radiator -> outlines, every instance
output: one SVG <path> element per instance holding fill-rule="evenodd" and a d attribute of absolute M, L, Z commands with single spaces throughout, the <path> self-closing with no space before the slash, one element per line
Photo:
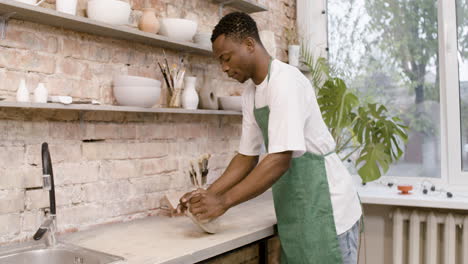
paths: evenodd
<path fill-rule="evenodd" d="M 468 264 L 468 214 L 465 215 L 432 211 L 396 208 L 392 215 L 393 227 L 393 264 Z"/>

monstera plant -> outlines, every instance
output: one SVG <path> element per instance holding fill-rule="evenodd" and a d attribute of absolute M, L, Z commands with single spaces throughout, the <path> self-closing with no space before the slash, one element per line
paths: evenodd
<path fill-rule="evenodd" d="M 334 71 L 329 67 L 325 58 L 315 59 L 311 52 L 302 47 L 302 62 L 309 68 L 311 81 L 316 89 L 317 98 L 324 120 L 337 144 L 336 151 L 343 161 L 353 161 L 359 175 L 364 183 L 378 179 L 387 172 L 391 164 L 397 161 L 403 154 L 403 149 L 408 137 L 407 133 L 408 129 L 400 118 L 391 114 L 383 104 L 361 102 L 356 93 L 350 90 L 342 79 L 332 76 Z"/>

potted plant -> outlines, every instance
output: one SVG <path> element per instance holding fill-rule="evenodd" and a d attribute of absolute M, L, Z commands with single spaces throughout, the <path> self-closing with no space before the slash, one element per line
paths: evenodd
<path fill-rule="evenodd" d="M 333 76 L 333 70 L 329 67 L 325 58 L 315 59 L 311 52 L 303 47 L 303 63 L 310 69 L 310 79 L 316 90 L 317 98 L 324 120 L 336 142 L 336 151 L 343 161 L 349 161 L 353 163 L 363 183 L 378 179 L 388 170 L 390 165 L 400 159 L 403 153 L 403 147 L 408 137 L 408 129 L 400 118 L 391 114 L 384 105 L 375 103 L 367 103 L 360 101 L 356 93 L 347 88 L 345 82 L 341 79 Z"/>
<path fill-rule="evenodd" d="M 298 35 L 297 31 L 295 27 L 290 27 L 292 28 L 285 28 L 287 43 L 288 41 L 288 61 L 290 65 L 297 67 L 299 66 L 300 58 L 300 48 Z"/>

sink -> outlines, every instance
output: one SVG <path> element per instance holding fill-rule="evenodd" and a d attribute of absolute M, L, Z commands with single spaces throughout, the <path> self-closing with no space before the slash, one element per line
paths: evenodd
<path fill-rule="evenodd" d="M 47 247 L 43 244 L 24 246 L 20 248 L 12 248 L 0 251 L 0 264 L 77 264 L 94 264 L 123 263 L 124 259 L 120 257 L 101 252 L 96 251 L 68 244 L 59 243 L 53 247 Z"/>

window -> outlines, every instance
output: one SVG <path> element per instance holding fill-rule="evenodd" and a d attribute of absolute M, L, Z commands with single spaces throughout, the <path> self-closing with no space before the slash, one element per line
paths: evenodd
<path fill-rule="evenodd" d="M 398 114 L 409 127 L 409 139 L 403 156 L 399 162 L 391 167 L 386 176 L 423 177 L 440 178 L 442 174 L 441 117 L 438 23 L 438 3 L 434 0 L 328 0 L 328 15 L 329 61 L 338 76 L 344 79 L 347 85 L 358 92 L 362 100 L 372 103 L 377 102 L 383 104 L 391 111 Z M 463 142 L 467 145 L 466 163 L 468 168 L 468 82 L 465 96 L 466 100 L 466 138 Z M 468 28 L 464 28 L 464 35 L 467 35 Z M 465 0 L 457 0 L 466 4 Z"/>
<path fill-rule="evenodd" d="M 456 0 L 457 16 L 457 28 L 458 50 L 459 84 L 460 108 L 460 112 L 461 122 L 460 126 L 461 132 L 461 137 L 462 167 L 464 171 L 468 171 L 468 4 L 466 0 Z"/>

